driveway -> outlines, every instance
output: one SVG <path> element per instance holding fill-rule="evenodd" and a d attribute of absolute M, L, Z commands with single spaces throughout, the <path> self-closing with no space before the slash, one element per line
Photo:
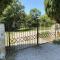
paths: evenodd
<path fill-rule="evenodd" d="M 22 50 L 20 50 L 13 54 L 7 58 L 5 59 L 10 60 L 60 60 L 60 45 L 56 45 L 52 43 L 45 43 L 47 44 L 42 44 L 38 47 L 36 46 L 32 47 Z"/>

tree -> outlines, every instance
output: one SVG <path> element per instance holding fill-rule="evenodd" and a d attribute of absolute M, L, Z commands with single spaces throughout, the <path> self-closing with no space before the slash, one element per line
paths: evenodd
<path fill-rule="evenodd" d="M 27 29 L 28 28 L 32 28 L 32 23 L 33 25 L 32 20 L 32 18 L 30 14 L 28 14 L 28 16 L 27 14 L 25 18 L 26 24 Z"/>
<path fill-rule="evenodd" d="M 36 18 L 37 20 L 37 16 L 38 18 L 41 14 L 41 12 L 36 8 L 34 8 L 30 10 L 30 16 L 31 14 L 32 18 Z"/>
<path fill-rule="evenodd" d="M 54 24 L 54 20 L 52 20 L 45 14 L 46 15 L 42 15 L 40 18 L 40 24 L 43 28 L 43 26 L 46 27 L 50 27 Z"/>
<path fill-rule="evenodd" d="M 31 9 L 29 14 L 25 16 L 27 17 L 25 18 L 26 22 L 26 26 L 29 28 L 37 27 L 38 23 L 37 22 L 39 16 L 40 18 L 41 13 L 38 9 L 34 8 L 32 9 Z"/>
<path fill-rule="evenodd" d="M 7 6 L 8 5 L 14 1 L 12 0 L 0 0 L 0 15 L 1 15 L 3 11 Z"/>
<path fill-rule="evenodd" d="M 12 30 L 16 30 L 20 28 L 22 24 L 20 24 L 24 22 L 25 15 L 24 8 L 24 7 L 21 3 L 21 2 L 16 1 L 18 2 L 15 1 L 5 9 L 3 13 L 3 17 L 5 17 L 2 21 L 5 25 L 6 30 L 9 30 L 7 29 Z"/>
<path fill-rule="evenodd" d="M 58 23 L 60 23 L 60 0 L 45 0 L 45 10 L 48 16 L 53 19 Z"/>
<path fill-rule="evenodd" d="M 38 18 L 39 16 L 40 18 L 41 13 L 38 9 L 34 8 L 30 10 L 30 13 L 32 21 L 30 22 L 32 22 L 32 26 L 34 27 L 38 27 L 36 26 L 40 23 L 37 22 Z"/>

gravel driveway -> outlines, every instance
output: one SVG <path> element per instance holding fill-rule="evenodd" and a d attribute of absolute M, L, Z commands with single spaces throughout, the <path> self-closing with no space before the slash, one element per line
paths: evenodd
<path fill-rule="evenodd" d="M 47 44 L 43 44 L 38 47 L 35 47 L 37 46 L 32 47 L 22 50 L 20 50 L 17 52 L 8 57 L 7 60 L 60 60 L 60 45 L 56 45 L 51 43 L 45 43 Z"/>

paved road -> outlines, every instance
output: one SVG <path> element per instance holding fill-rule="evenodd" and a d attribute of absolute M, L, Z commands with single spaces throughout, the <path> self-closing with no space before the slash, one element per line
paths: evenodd
<path fill-rule="evenodd" d="M 10 60 L 60 60 L 60 45 L 51 44 L 47 43 L 47 44 L 40 45 L 39 47 L 32 47 L 27 49 L 21 50 L 20 50 L 17 52 L 13 54 L 7 58 L 5 59 Z"/>

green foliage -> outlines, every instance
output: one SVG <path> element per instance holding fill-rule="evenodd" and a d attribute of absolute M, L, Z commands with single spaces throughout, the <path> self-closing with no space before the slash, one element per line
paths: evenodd
<path fill-rule="evenodd" d="M 60 39 L 56 40 L 54 40 L 53 43 L 56 44 L 60 44 Z"/>
<path fill-rule="evenodd" d="M 47 15 L 56 21 L 56 22 L 60 23 L 60 0 L 45 0 L 45 8 Z"/>
<path fill-rule="evenodd" d="M 11 5 L 7 6 L 7 7 L 4 11 L 2 16 L 5 17 L 3 20 L 0 21 L 3 22 L 5 25 L 6 29 L 4 30 L 10 30 L 8 31 L 12 30 L 16 30 L 20 28 L 22 26 L 20 25 L 24 25 L 21 23 L 24 23 L 26 21 L 24 20 L 25 18 L 24 6 L 20 3 L 22 2 L 18 2 L 14 1 Z"/>
<path fill-rule="evenodd" d="M 14 1 L 15 0 L 0 0 L 0 15 L 1 15 L 3 11 L 7 6 L 8 5 Z"/>
<path fill-rule="evenodd" d="M 41 14 L 41 12 L 36 8 L 34 8 L 30 10 L 30 15 L 31 15 L 33 19 L 37 19 Z"/>
<path fill-rule="evenodd" d="M 31 9 L 29 14 L 28 15 L 27 14 L 25 18 L 26 24 L 27 29 L 28 28 L 33 28 L 38 26 L 36 25 L 40 24 L 37 22 L 38 18 L 39 15 L 40 17 L 40 13 L 41 14 L 39 10 L 35 8 L 34 8 L 32 9 Z"/>
<path fill-rule="evenodd" d="M 36 26 L 40 23 L 38 22 L 37 21 L 39 16 L 40 18 L 41 13 L 38 9 L 34 8 L 30 10 L 30 13 L 27 17 L 27 25 L 30 27 L 38 27 Z"/>
<path fill-rule="evenodd" d="M 40 23 L 38 21 L 37 23 L 38 17 L 38 16 L 42 15 L 41 14 L 39 10 L 35 8 L 30 10 L 30 14 L 29 15 L 25 14 L 24 10 L 24 6 L 20 3 L 22 2 L 15 1 L 14 2 L 7 6 L 2 13 L 2 16 L 1 14 L 0 19 L 1 17 L 0 22 L 3 22 L 5 25 L 5 29 L 6 31 L 10 31 L 15 30 L 15 31 L 21 28 L 25 28 L 24 27 L 28 29 L 31 28 L 29 29 L 36 27 L 38 27 L 36 26 Z"/>
<path fill-rule="evenodd" d="M 46 14 L 40 17 L 40 24 L 43 28 L 43 26 L 47 27 L 51 27 L 54 23 L 54 20 L 51 20 Z"/>
<path fill-rule="evenodd" d="M 26 15 L 25 19 L 26 21 L 26 26 L 27 28 L 31 28 L 32 26 L 32 20 L 31 15 Z"/>

